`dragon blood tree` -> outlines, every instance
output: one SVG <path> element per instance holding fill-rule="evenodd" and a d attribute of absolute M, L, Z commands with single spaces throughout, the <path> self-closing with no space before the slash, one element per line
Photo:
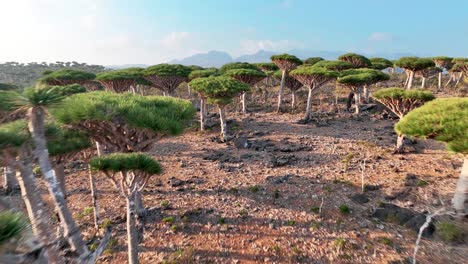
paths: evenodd
<path fill-rule="evenodd" d="M 304 65 L 310 65 L 310 66 L 315 64 L 320 61 L 321 61 L 325 60 L 321 57 L 312 57 L 305 59 L 303 62 Z"/>
<path fill-rule="evenodd" d="M 453 72 L 457 72 L 459 73 L 459 77 L 457 79 L 455 86 L 457 86 L 463 76 L 468 76 L 468 58 L 454 58 L 452 61 L 454 64 L 451 70 Z"/>
<path fill-rule="evenodd" d="M 135 224 L 136 220 L 135 207 L 137 196 L 146 186 L 152 175 L 159 174 L 162 172 L 161 166 L 149 156 L 141 153 L 115 153 L 99 157 L 93 158 L 90 163 L 92 169 L 101 171 L 118 186 L 120 186 L 120 194 L 125 198 L 127 209 L 126 215 L 127 223 L 127 227 L 128 259 L 130 264 L 135 264 L 139 263 L 138 258 L 138 251 L 137 232 Z"/>
<path fill-rule="evenodd" d="M 408 136 L 424 138 L 428 138 L 447 143 L 448 150 L 465 155 L 460 177 L 457 184 L 453 199 L 453 207 L 461 216 L 466 209 L 465 205 L 466 195 L 468 188 L 468 124 L 467 120 L 468 114 L 468 98 L 456 98 L 440 98 L 427 103 L 421 107 L 410 112 L 395 125 L 395 131 L 399 134 L 403 134 Z"/>
<path fill-rule="evenodd" d="M 453 58 L 444 56 L 440 56 L 436 57 L 433 57 L 432 59 L 437 67 L 441 69 L 442 69 L 438 74 L 438 90 L 439 92 L 442 88 L 442 73 L 444 69 L 448 71 L 453 65 L 453 61 L 452 63 Z"/>
<path fill-rule="evenodd" d="M 142 78 L 142 74 L 136 70 L 128 69 L 120 69 L 122 70 L 117 70 L 99 73 L 96 76 L 96 80 L 104 86 L 106 91 L 110 91 L 118 93 L 129 92 L 131 88 L 135 86 L 138 78 Z"/>
<path fill-rule="evenodd" d="M 437 67 L 430 67 L 425 69 L 424 69 L 415 73 L 416 78 L 417 77 L 421 77 L 422 79 L 421 89 L 424 89 L 426 85 L 426 81 L 427 79 L 439 74 L 442 72 L 442 69 L 441 69 Z"/>
<path fill-rule="evenodd" d="M 94 87 L 93 82 L 96 76 L 95 74 L 87 72 L 77 70 L 69 69 L 54 71 L 46 75 L 39 79 L 39 83 L 48 85 L 53 86 L 63 86 L 73 84 L 79 84 L 85 86 L 86 88 L 90 88 Z"/>
<path fill-rule="evenodd" d="M 379 70 L 383 70 L 394 67 L 393 66 L 393 62 L 387 59 L 383 58 L 376 57 L 374 58 L 369 58 L 369 60 L 371 63 L 372 64 L 368 67 L 370 68 Z"/>
<path fill-rule="evenodd" d="M 386 74 L 379 70 L 363 68 L 359 69 L 351 69 L 341 72 L 340 77 L 337 79 L 337 83 L 349 89 L 354 93 L 360 93 L 361 87 L 374 84 L 382 81 L 389 80 L 390 76 Z M 358 114 L 360 113 L 360 107 L 358 101 L 356 101 L 355 106 L 355 113 Z"/>
<path fill-rule="evenodd" d="M 188 77 L 191 71 L 189 67 L 183 65 L 175 64 L 159 64 L 147 68 L 143 71 L 143 75 L 145 79 L 151 82 L 155 88 L 159 89 L 169 96 L 174 96 L 175 91 L 180 84 L 189 80 Z"/>
<path fill-rule="evenodd" d="M 385 106 L 401 119 L 409 112 L 416 108 L 420 107 L 425 103 L 434 99 L 435 98 L 431 92 L 422 90 L 406 90 L 402 88 L 386 88 L 375 92 L 373 95 L 373 98 Z M 403 153 L 404 143 L 404 134 L 398 134 L 396 148 L 394 153 Z"/>
<path fill-rule="evenodd" d="M 312 92 L 317 89 L 321 87 L 328 82 L 338 77 L 339 73 L 338 69 L 342 69 L 350 67 L 349 63 L 344 62 L 340 61 L 321 61 L 311 66 L 305 65 L 301 66 L 294 70 L 290 72 L 291 76 L 300 82 L 306 87 L 308 88 L 308 96 L 305 116 L 304 117 L 304 123 L 310 120 L 312 116 Z"/>
<path fill-rule="evenodd" d="M 225 72 L 225 75 L 233 78 L 252 87 L 253 86 L 259 82 L 267 77 L 267 75 L 263 72 L 258 70 L 246 69 L 232 69 Z M 245 99 L 246 92 L 241 92 L 242 111 L 245 115 L 247 111 L 246 108 L 246 97 Z"/>
<path fill-rule="evenodd" d="M 239 94 L 243 92 L 249 91 L 250 87 L 248 85 L 230 77 L 224 76 L 217 76 L 219 77 L 198 78 L 191 81 L 191 85 L 195 91 L 206 96 L 209 102 L 218 106 L 220 115 L 221 133 L 221 139 L 226 142 L 227 134 L 227 127 L 225 113 L 225 106 L 232 102 L 232 99 Z"/>
<path fill-rule="evenodd" d="M 401 57 L 400 59 L 395 62 L 395 65 L 403 69 L 404 69 L 408 76 L 407 77 L 407 81 L 405 82 L 405 86 L 407 89 L 411 89 L 415 73 L 422 70 L 435 66 L 435 64 L 432 60 L 432 59 L 427 58 L 411 57 Z"/>
<path fill-rule="evenodd" d="M 294 78 L 289 75 L 288 75 L 285 80 L 285 87 L 286 87 L 290 90 L 291 90 L 292 99 L 291 102 L 291 108 L 294 110 L 296 108 L 297 96 L 297 91 L 303 87 L 303 84 Z M 281 80 L 282 76 L 282 72 L 280 71 L 276 71 L 273 76 L 279 80 Z"/>
<path fill-rule="evenodd" d="M 43 175 L 50 195 L 60 218 L 61 223 L 64 232 L 64 236 L 68 241 L 72 250 L 75 251 L 80 258 L 89 256 L 89 251 L 83 240 L 78 228 L 66 203 L 65 198 L 58 181 L 56 173 L 52 166 L 47 145 L 45 121 L 49 108 L 61 103 L 68 95 L 81 91 L 75 86 L 47 86 L 43 87 L 26 89 L 23 95 L 18 95 L 15 101 L 15 107 L 21 109 L 26 109 L 26 116 L 28 123 L 28 129 L 34 145 L 34 152 Z M 4 94 L 0 92 L 0 101 L 4 100 Z M 11 101 L 11 97 L 6 99 Z"/>
<path fill-rule="evenodd" d="M 273 63 L 277 65 L 282 72 L 282 76 L 280 85 L 280 89 L 278 95 L 277 112 L 280 112 L 282 103 L 286 77 L 291 70 L 293 70 L 304 63 L 301 60 L 295 56 L 287 54 L 282 54 L 278 55 L 274 55 L 270 57 Z"/>
<path fill-rule="evenodd" d="M 203 131 L 205 130 L 205 122 L 208 111 L 206 101 L 207 101 L 207 97 L 199 92 L 200 98 L 200 130 Z M 191 80 L 198 78 L 204 78 L 212 76 L 217 76 L 219 75 L 219 71 L 215 68 L 213 69 L 195 70 L 190 73 L 189 78 Z"/>
<path fill-rule="evenodd" d="M 366 57 L 362 55 L 354 53 L 348 53 L 342 55 L 338 57 L 338 60 L 347 62 L 353 65 L 353 68 L 370 68 L 372 64 L 370 60 Z M 360 89 L 356 95 L 354 92 L 350 92 L 348 96 L 348 100 L 347 104 L 349 107 L 354 96 L 356 96 L 355 100 L 357 104 L 361 104 L 361 91 Z M 368 88 L 366 86 L 362 89 L 367 91 Z"/>
<path fill-rule="evenodd" d="M 263 62 L 265 63 L 254 63 L 255 66 L 260 70 L 264 72 L 267 76 L 265 80 L 265 83 L 267 87 L 271 87 L 273 86 L 273 82 L 272 78 L 271 78 L 274 73 L 279 70 L 278 66 L 276 64 L 267 62 L 268 63 Z"/>
<path fill-rule="evenodd" d="M 22 196 L 29 218 L 34 235 L 38 238 L 39 242 L 44 245 L 48 245 L 54 236 L 53 228 L 47 219 L 50 219 L 44 202 L 41 196 L 37 191 L 37 186 L 35 177 L 32 168 L 33 160 L 28 141 L 30 137 L 26 129 L 24 129 L 25 125 L 25 121 L 16 121 L 0 125 L 0 165 L 10 165 L 14 173 L 17 167 L 21 173 L 15 173 L 20 187 Z M 44 252 L 40 252 L 38 259 L 44 257 L 50 263 L 60 263 L 64 259 L 59 255 L 58 243 L 52 243 L 47 247 L 43 247 Z"/>

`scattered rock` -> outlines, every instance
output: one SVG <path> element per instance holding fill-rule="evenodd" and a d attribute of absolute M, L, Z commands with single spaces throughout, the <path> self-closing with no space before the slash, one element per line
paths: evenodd
<path fill-rule="evenodd" d="M 181 186 L 186 183 L 185 182 L 174 177 L 171 177 L 168 182 L 168 184 L 172 187 L 177 187 Z"/>
<path fill-rule="evenodd" d="M 400 207 L 394 204 L 384 203 L 372 213 L 372 217 L 373 217 L 385 222 L 389 222 L 401 225 L 411 229 L 415 231 L 415 232 L 419 232 L 419 228 L 423 225 L 427 217 L 423 214 L 412 211 L 412 210 Z M 431 223 L 425 230 L 423 233 L 423 237 L 429 237 L 433 234 L 435 230 L 435 226 Z"/>
<path fill-rule="evenodd" d="M 350 199 L 354 202 L 359 204 L 363 204 L 368 202 L 369 200 L 369 198 L 364 194 L 356 194 L 350 197 Z"/>
<path fill-rule="evenodd" d="M 269 176 L 265 179 L 269 182 L 273 184 L 279 184 L 286 183 L 290 180 L 293 175 L 291 174 L 286 174 L 288 175 L 280 176 Z"/>

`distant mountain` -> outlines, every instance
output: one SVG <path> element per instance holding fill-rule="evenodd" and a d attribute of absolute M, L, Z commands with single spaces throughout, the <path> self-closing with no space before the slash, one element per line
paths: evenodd
<path fill-rule="evenodd" d="M 149 66 L 145 64 L 124 64 L 122 65 L 109 65 L 105 66 L 106 68 L 111 69 L 117 69 L 132 68 L 137 67 L 142 68 L 146 68 Z"/>
<path fill-rule="evenodd" d="M 179 60 L 172 60 L 167 63 L 169 63 L 187 65 L 197 65 L 203 67 L 220 67 L 225 64 L 233 61 L 232 57 L 227 53 L 226 52 L 214 51 L 209 51 L 208 53 L 196 54 L 186 58 Z"/>
<path fill-rule="evenodd" d="M 277 54 L 277 52 L 261 50 L 253 54 L 243 55 L 235 59 L 234 60 L 234 61 L 239 62 L 246 62 L 253 63 L 266 62 L 270 61 L 271 56 Z"/>

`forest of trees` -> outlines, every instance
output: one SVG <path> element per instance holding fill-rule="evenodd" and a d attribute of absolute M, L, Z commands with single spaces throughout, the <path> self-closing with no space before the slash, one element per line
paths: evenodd
<path fill-rule="evenodd" d="M 394 62 L 381 58 L 369 58 L 349 52 L 333 61 L 315 57 L 303 60 L 289 54 L 273 55 L 270 62 L 256 64 L 244 63 L 229 63 L 219 69 L 171 64 L 160 64 L 145 68 L 132 68 L 109 71 L 102 66 L 68 62 L 19 64 L 14 62 L 0 64 L 0 129 L 0 164 L 3 168 L 5 194 L 19 188 L 26 211 L 22 214 L 7 210 L 0 214 L 0 246 L 20 234 L 29 221 L 36 246 L 29 252 L 6 251 L 0 258 L 0 263 L 95 263 L 108 245 L 112 231 L 112 224 L 105 225 L 99 215 L 99 196 L 105 195 L 95 184 L 95 178 L 101 175 L 125 203 L 125 211 L 115 211 L 126 223 L 126 238 L 128 263 L 139 264 L 139 244 L 146 231 L 143 224 L 149 217 L 145 188 L 164 171 L 164 165 L 155 160 L 149 150 L 164 138 L 198 130 L 196 137 L 205 137 L 219 131 L 213 128 L 206 132 L 208 115 L 220 126 L 217 143 L 227 147 L 237 140 L 234 131 L 243 130 L 229 121 L 236 110 L 242 119 L 252 113 L 271 113 L 271 118 L 300 113 L 299 124 L 313 126 L 325 117 L 320 107 L 323 95 L 332 99 L 327 101 L 337 110 L 326 115 L 342 115 L 351 122 L 357 122 L 372 109 L 394 114 L 396 138 L 394 153 L 405 159 L 405 137 L 434 139 L 445 143 L 450 151 L 460 154 L 463 160 L 463 168 L 459 176 L 451 205 L 444 207 L 447 213 L 460 221 L 466 214 L 465 199 L 468 186 L 468 100 L 466 94 L 468 67 L 468 58 L 437 57 L 433 58 L 404 57 Z M 79 158 L 89 166 L 89 184 L 87 190 L 93 203 L 93 248 L 86 240 L 86 235 L 72 212 L 69 196 L 74 190 L 69 189 L 63 167 Z M 47 195 L 40 195 L 35 191 L 44 186 Z M 341 213 L 347 213 L 347 207 L 340 205 Z M 291 96 L 290 106 L 284 103 Z M 362 192 L 366 188 L 362 177 Z M 430 225 L 430 217 L 423 224 Z M 399 74 L 396 68 L 405 70 Z M 254 121 L 257 115 L 249 115 Z M 174 221 L 168 218 L 164 222 Z"/>

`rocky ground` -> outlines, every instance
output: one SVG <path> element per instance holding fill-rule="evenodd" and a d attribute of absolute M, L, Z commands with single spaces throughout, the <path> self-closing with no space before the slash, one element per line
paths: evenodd
<path fill-rule="evenodd" d="M 150 213 L 143 224 L 140 248 L 140 263 L 406 263 L 412 256 L 419 226 L 426 220 L 424 214 L 449 205 L 461 167 L 462 157 L 446 151 L 443 144 L 432 141 L 408 142 L 407 154 L 399 155 L 391 154 L 396 138 L 393 129 L 394 120 L 378 111 L 368 112 L 359 117 L 331 108 L 321 112 L 311 124 L 298 124 L 301 114 L 277 114 L 265 109 L 252 107 L 247 115 L 228 113 L 229 128 L 233 137 L 228 143 L 219 143 L 216 137 L 218 130 L 214 114 L 210 130 L 203 133 L 192 130 L 180 136 L 165 138 L 156 143 L 150 154 L 164 166 L 164 173 L 154 177 L 144 192 L 144 202 Z M 125 202 L 104 175 L 96 175 L 101 218 L 114 224 L 112 244 L 98 263 L 126 263 Z M 76 163 L 68 169 L 67 184 L 70 191 L 68 202 L 88 239 L 94 235 L 91 213 L 86 208 L 91 206 L 91 200 L 86 165 Z M 466 263 L 468 252 L 466 241 L 446 242 L 432 224 L 425 233 L 417 257 L 419 263 Z M 454 220 L 449 215 L 436 217 L 436 224 Z M 466 230 L 467 221 L 456 223 Z"/>

